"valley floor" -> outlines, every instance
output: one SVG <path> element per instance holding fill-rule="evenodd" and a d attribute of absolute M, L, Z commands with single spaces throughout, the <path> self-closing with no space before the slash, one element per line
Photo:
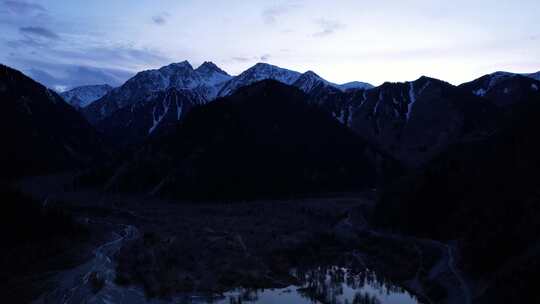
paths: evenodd
<path fill-rule="evenodd" d="M 470 303 L 470 293 L 467 284 L 459 272 L 453 248 L 445 244 L 396 236 L 371 230 L 368 221 L 373 204 L 373 194 L 342 194 L 323 197 L 273 201 L 202 203 L 177 203 L 146 197 L 113 194 L 90 190 L 74 190 L 69 182 L 71 178 L 67 175 L 27 179 L 19 184 L 20 188 L 38 198 L 56 202 L 89 226 L 108 227 L 111 236 L 93 251 L 94 257 L 88 262 L 66 273 L 61 277 L 50 276 L 51 281 L 59 287 L 49 290 L 41 300 L 59 297 L 65 282 L 80 282 L 63 288 L 63 297 L 72 298 L 75 304 L 82 297 L 97 299 L 110 299 L 143 293 L 153 299 L 167 299 L 174 295 L 193 293 L 208 295 L 220 294 L 239 287 L 251 289 L 280 288 L 302 284 L 297 277 L 291 275 L 291 269 L 306 270 L 321 266 L 340 266 L 359 273 L 367 269 L 376 271 L 386 280 L 409 290 L 424 303 L 437 303 L 446 298 L 448 303 Z"/>

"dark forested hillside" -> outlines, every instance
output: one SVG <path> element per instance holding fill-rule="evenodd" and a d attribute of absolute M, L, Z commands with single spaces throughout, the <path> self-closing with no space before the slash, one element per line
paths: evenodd
<path fill-rule="evenodd" d="M 57 94 L 19 72 L 8 67 L 0 65 L 0 99 L 2 110 L 0 116 L 0 135 L 2 139 L 2 147 L 0 151 L 0 165 L 2 169 L 0 177 L 5 178 L 18 177 L 33 174 L 41 174 L 64 169 L 78 165 L 88 160 L 100 150 L 102 145 L 97 133 L 81 115 Z"/>
<path fill-rule="evenodd" d="M 73 251 L 89 239 L 89 232 L 86 227 L 76 222 L 68 212 L 54 206 L 49 201 L 43 202 L 37 201 L 0 182 L 0 199 L 1 203 L 0 224 L 0 238 L 2 242 L 2 249 L 0 253 L 0 282 L 5 300 L 12 303 L 26 303 L 36 296 L 32 278 L 37 278 L 47 272 L 69 266 L 73 261 Z M 71 252 L 71 257 L 65 254 Z"/>
<path fill-rule="evenodd" d="M 483 298 L 485 303 L 517 303 L 524 299 L 529 299 L 535 293 L 531 278 L 535 275 L 535 266 L 525 267 L 540 257 L 540 184 L 536 176 L 540 167 L 540 144 L 536 138 L 540 128 L 540 94 L 536 93 L 507 110 L 505 119 L 499 124 L 499 131 L 486 140 L 474 141 L 454 146 L 427 166 L 421 173 L 400 181 L 383 194 L 377 213 L 377 222 L 383 227 L 411 234 L 447 240 L 459 239 L 463 254 L 464 268 L 479 277 L 488 277 L 492 281 Z M 515 280 L 519 273 L 520 280 Z"/>

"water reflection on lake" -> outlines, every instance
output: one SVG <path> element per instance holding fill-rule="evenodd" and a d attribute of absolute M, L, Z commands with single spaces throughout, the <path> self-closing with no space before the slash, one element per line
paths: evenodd
<path fill-rule="evenodd" d="M 322 267 L 305 271 L 295 270 L 292 274 L 300 280 L 302 286 L 279 289 L 255 290 L 238 290 L 226 293 L 224 297 L 219 299 L 214 299 L 213 303 L 224 304 L 254 303 L 265 304 L 309 304 L 313 303 L 332 304 L 418 304 L 419 302 L 415 297 L 403 289 L 377 276 L 374 272 L 367 270 L 360 273 L 353 273 L 344 268 L 334 267 Z"/>

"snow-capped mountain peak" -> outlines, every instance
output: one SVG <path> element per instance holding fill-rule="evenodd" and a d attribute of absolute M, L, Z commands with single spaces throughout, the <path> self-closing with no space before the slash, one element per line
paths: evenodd
<path fill-rule="evenodd" d="M 266 63 L 257 63 L 252 67 L 232 79 L 225 84 L 218 94 L 218 96 L 225 96 L 230 94 L 240 87 L 246 86 L 255 82 L 267 79 L 271 79 L 290 85 L 294 83 L 301 75 L 301 73 L 282 68 Z"/>
<path fill-rule="evenodd" d="M 211 74 L 216 73 L 225 75 L 229 76 L 229 74 L 228 73 L 224 71 L 215 64 L 213 62 L 207 61 L 206 61 L 195 70 L 197 72 L 203 74 Z"/>
<path fill-rule="evenodd" d="M 343 84 L 337 86 L 344 91 L 351 89 L 370 89 L 374 88 L 374 86 L 368 83 L 357 81 L 354 81 Z"/>
<path fill-rule="evenodd" d="M 346 91 L 350 89 L 371 89 L 375 87 L 368 83 L 361 82 L 357 81 L 350 82 L 345 84 L 336 84 L 328 81 L 321 77 L 313 71 L 309 70 L 300 76 L 294 84 L 297 87 L 308 93 L 314 89 L 320 86 L 330 86 L 341 91 Z"/>
<path fill-rule="evenodd" d="M 326 86 L 330 85 L 335 87 L 337 85 L 332 84 L 329 82 L 325 80 L 314 72 L 310 70 L 303 74 L 295 81 L 293 85 L 297 87 L 307 93 L 308 93 L 315 88 L 321 86 Z"/>
<path fill-rule="evenodd" d="M 189 61 L 186 60 L 181 62 L 176 63 L 172 63 L 159 69 L 161 71 L 173 70 L 182 69 L 186 69 L 193 70 L 193 68 Z"/>
<path fill-rule="evenodd" d="M 67 103 L 76 108 L 81 108 L 85 107 L 89 105 L 93 102 L 99 99 L 105 95 L 114 88 L 106 84 L 104 85 L 90 85 L 77 87 L 65 92 L 60 94 L 64 99 Z"/>
<path fill-rule="evenodd" d="M 266 63 L 257 63 L 257 64 L 240 75 L 241 76 L 246 76 L 254 78 L 257 78 L 257 80 L 269 79 L 273 79 L 289 85 L 293 83 L 300 77 L 301 73 L 283 68 L 273 65 Z"/>

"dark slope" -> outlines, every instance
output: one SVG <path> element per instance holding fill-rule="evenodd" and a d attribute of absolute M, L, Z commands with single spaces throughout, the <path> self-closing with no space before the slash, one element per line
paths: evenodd
<path fill-rule="evenodd" d="M 121 165 L 97 173 L 101 176 L 112 176 L 107 185 L 108 189 L 117 189 L 126 191 L 142 191 L 180 198 L 205 198 L 216 199 L 268 197 L 308 193 L 361 190 L 377 184 L 376 158 L 380 164 L 393 163 L 372 149 L 345 127 L 336 122 L 331 116 L 308 103 L 306 95 L 297 89 L 274 81 L 263 81 L 239 90 L 233 95 L 193 109 L 182 124 L 173 134 L 151 141 Z"/>
<path fill-rule="evenodd" d="M 150 136 L 154 136 L 164 134 L 175 129 L 178 124 L 182 121 L 192 108 L 200 103 L 200 96 L 188 90 L 178 90 L 173 88 L 165 91 L 156 93 L 147 101 L 137 103 L 121 108 L 106 118 L 97 122 L 95 127 L 109 140 L 117 145 L 124 146 L 141 143 Z"/>
<path fill-rule="evenodd" d="M 2 242 L 2 249 L 0 253 L 0 283 L 2 287 L 2 297 L 4 303 L 29 303 L 39 295 L 43 284 L 39 278 L 47 277 L 59 269 L 70 267 L 82 262 L 75 252 L 83 246 L 89 239 L 90 235 L 86 227 L 78 223 L 66 212 L 55 206 L 53 201 L 46 206 L 41 202 L 28 197 L 0 182 L 0 199 L 2 211 L 0 215 L 0 238 Z"/>
<path fill-rule="evenodd" d="M 535 281 L 540 265 L 537 261 L 540 255 L 540 183 L 536 176 L 540 167 L 540 144 L 537 135 L 540 130 L 540 92 L 506 110 L 506 118 L 500 125 L 500 130 L 488 139 L 454 146 L 427 166 L 422 173 L 401 181 L 384 194 L 377 210 L 377 221 L 381 226 L 412 234 L 442 239 L 458 239 L 462 250 L 464 267 L 477 278 L 484 278 L 489 284 L 480 298 L 479 303 L 508 303 L 539 302 Z"/>
<path fill-rule="evenodd" d="M 53 171 L 66 169 L 90 159 L 101 147 L 101 143 L 96 132 L 78 112 L 64 101 L 60 96 L 24 75 L 20 72 L 0 64 L 0 100 L 2 104 L 2 110 L 0 120 L 0 135 L 3 141 L 0 151 L 0 166 L 2 170 L 1 177 L 6 178 L 20 177 L 25 175 L 47 173 Z"/>

